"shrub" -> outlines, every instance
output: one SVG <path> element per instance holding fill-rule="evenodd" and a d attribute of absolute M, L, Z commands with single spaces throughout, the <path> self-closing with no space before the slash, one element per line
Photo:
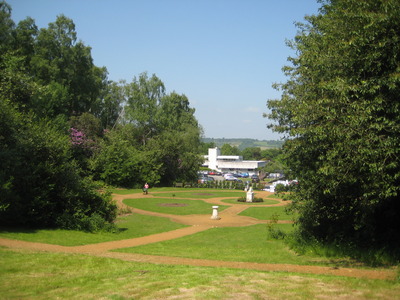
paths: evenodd
<path fill-rule="evenodd" d="M 264 202 L 264 200 L 262 198 L 254 197 L 252 202 L 259 203 Z M 239 202 L 246 202 L 246 197 L 241 197 L 236 200 Z"/>
<path fill-rule="evenodd" d="M 7 130 L 7 137 L 0 147 L 0 162 L 0 179 L 5 183 L 0 186 L 0 224 L 14 226 L 51 227 L 63 226 L 68 227 L 73 226 L 74 218 L 68 219 L 78 212 L 83 212 L 86 217 L 98 213 L 107 222 L 111 223 L 116 218 L 116 205 L 112 202 L 109 194 L 101 194 L 97 192 L 91 180 L 81 176 L 81 170 L 72 156 L 71 147 L 68 135 L 60 131 L 59 126 L 51 121 L 37 121 L 29 115 L 18 115 L 11 106 L 6 106 L 1 110 L 15 116 L 14 120 L 8 117 L 8 125 L 4 123 L 7 119 L 0 121 L 0 132 L 12 125 L 13 130 Z"/>
<path fill-rule="evenodd" d="M 78 230 L 95 233 L 93 232 L 103 231 L 116 232 L 117 228 L 113 223 L 107 222 L 99 213 L 95 213 L 88 215 L 81 211 L 79 211 L 72 215 L 65 213 L 57 219 L 57 223 L 60 228 L 70 230 Z"/>
<path fill-rule="evenodd" d="M 270 223 L 267 224 L 267 228 L 270 238 L 277 239 L 285 239 L 286 235 L 287 234 L 280 229 L 276 227 L 276 225 L 278 221 L 279 215 L 277 214 L 273 214 L 271 217 Z"/>

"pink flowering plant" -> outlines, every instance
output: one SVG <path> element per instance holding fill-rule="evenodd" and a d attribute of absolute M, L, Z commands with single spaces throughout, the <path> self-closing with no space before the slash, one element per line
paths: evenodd
<path fill-rule="evenodd" d="M 94 140 L 90 138 L 82 131 L 72 127 L 69 129 L 70 135 L 70 142 L 76 158 L 83 169 L 88 169 L 87 163 L 87 159 L 91 157 L 98 148 L 98 143 Z"/>
<path fill-rule="evenodd" d="M 81 131 L 78 130 L 74 128 L 70 128 L 70 132 L 71 142 L 73 145 L 78 146 L 85 144 L 86 140 L 86 138 L 85 134 Z"/>

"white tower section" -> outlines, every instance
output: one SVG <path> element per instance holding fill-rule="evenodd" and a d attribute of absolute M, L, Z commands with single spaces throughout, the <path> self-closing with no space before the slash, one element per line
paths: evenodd
<path fill-rule="evenodd" d="M 208 157 L 209 163 L 208 168 L 214 170 L 218 169 L 217 164 L 217 157 L 221 155 L 221 152 L 219 148 L 217 147 L 215 148 L 209 148 L 208 151 Z"/>

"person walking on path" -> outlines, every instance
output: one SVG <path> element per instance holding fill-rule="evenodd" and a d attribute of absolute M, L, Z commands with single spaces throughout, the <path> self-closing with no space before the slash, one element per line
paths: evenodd
<path fill-rule="evenodd" d="M 143 194 L 148 194 L 148 191 L 149 187 L 148 183 L 145 183 L 144 187 L 143 188 Z"/>

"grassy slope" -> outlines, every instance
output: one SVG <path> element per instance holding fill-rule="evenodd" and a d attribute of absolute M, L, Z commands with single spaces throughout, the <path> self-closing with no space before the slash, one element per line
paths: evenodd
<path fill-rule="evenodd" d="M 395 282 L 337 277 L 318 275 L 301 275 L 289 273 L 267 272 L 221 268 L 193 267 L 169 265 L 160 265 L 122 261 L 121 260 L 80 255 L 72 255 L 53 253 L 35 253 L 28 251 L 21 251 L 15 252 L 0 248 L 0 290 L 2 299 L 148 299 L 273 299 L 329 299 L 333 298 L 344 299 L 397 299 L 400 292 L 400 284 Z"/>
<path fill-rule="evenodd" d="M 120 249 L 115 251 L 123 252 L 157 255 L 217 260 L 250 262 L 265 263 L 282 263 L 306 265 L 334 265 L 331 259 L 314 256 L 304 255 L 300 256 L 290 250 L 282 240 L 277 240 L 269 238 L 267 226 L 263 224 L 237 228 L 233 227 L 223 228 L 214 228 L 192 235 L 172 240 L 130 248 Z M 275 226 L 284 231 L 288 232 L 292 230 L 292 224 L 280 224 Z"/>
<path fill-rule="evenodd" d="M 272 219 L 274 215 L 276 215 L 278 220 L 292 220 L 293 216 L 286 213 L 285 209 L 286 208 L 282 206 L 278 206 L 276 207 L 250 207 L 238 215 L 240 215 L 252 217 L 262 220 L 270 220 Z"/>
<path fill-rule="evenodd" d="M 135 214 L 117 218 L 117 224 L 119 231 L 116 233 L 105 232 L 89 233 L 79 231 L 63 230 L 59 229 L 55 230 L 44 229 L 32 230 L 26 230 L 6 228 L 0 228 L 0 237 L 21 240 L 46 243 L 67 246 L 73 246 L 90 244 L 103 242 L 133 238 L 145 236 L 152 234 L 174 230 L 180 228 L 187 227 L 184 225 L 175 223 L 165 218 Z"/>

